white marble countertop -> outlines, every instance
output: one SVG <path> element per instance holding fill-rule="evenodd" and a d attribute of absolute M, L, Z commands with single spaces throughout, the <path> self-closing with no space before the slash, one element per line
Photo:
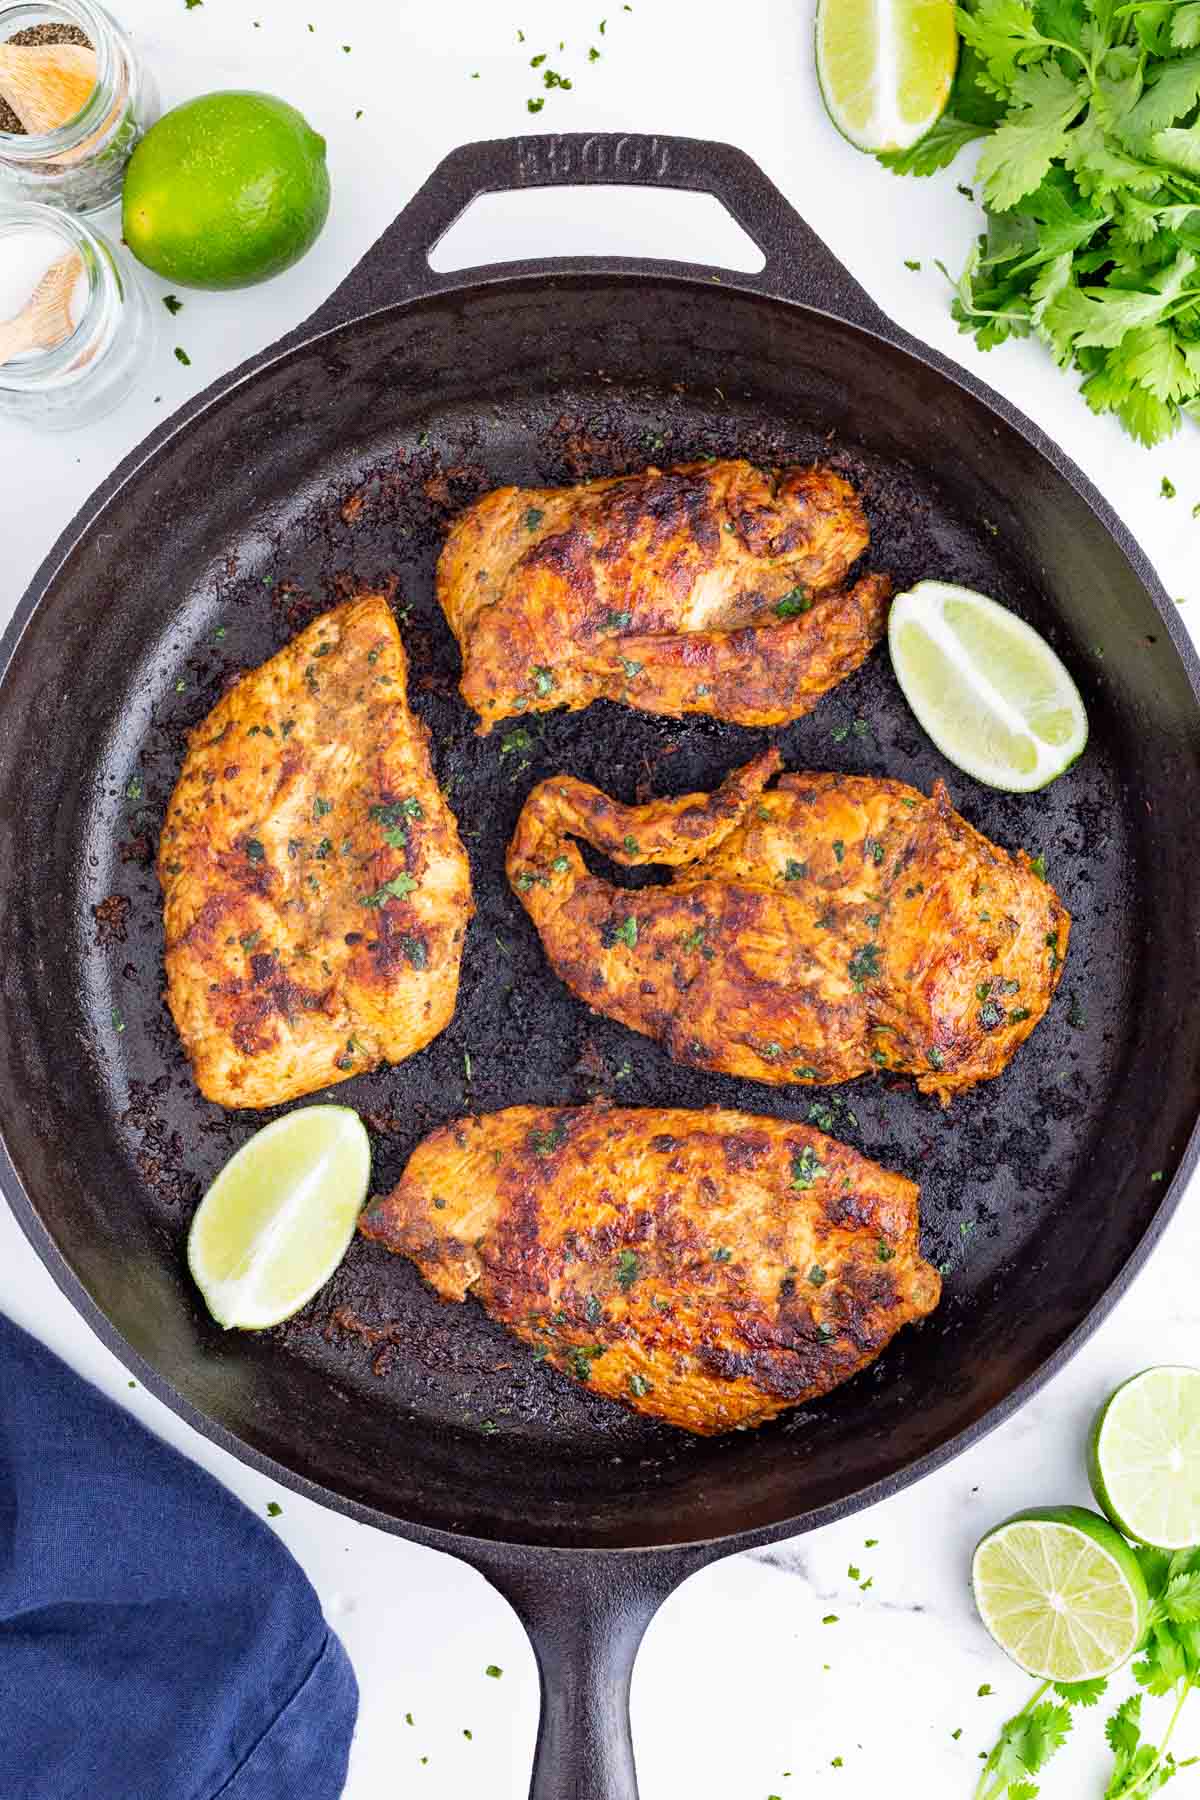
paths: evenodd
<path fill-rule="evenodd" d="M 162 315 L 152 370 L 117 414 L 85 434 L 40 438 L 0 422 L 0 624 L 55 536 L 90 490 L 167 410 L 307 315 L 391 219 L 443 153 L 463 141 L 536 129 L 668 131 L 733 141 L 753 155 L 884 308 L 912 332 L 980 372 L 1063 444 L 1131 524 L 1172 592 L 1200 607 L 1193 505 L 1200 502 L 1200 435 L 1194 430 L 1153 454 L 1137 449 L 1108 421 L 1098 421 L 1036 346 L 1008 345 L 985 358 L 953 328 L 934 258 L 960 266 L 979 217 L 955 186 L 970 179 L 971 158 L 933 182 L 899 182 L 845 145 L 825 122 L 811 72 L 809 0 L 748 0 L 736 10 L 704 0 L 524 0 L 304 0 L 113 1 L 158 75 L 165 105 L 212 88 L 249 85 L 282 93 L 328 138 L 334 211 L 316 251 L 278 281 L 231 296 L 188 294 L 178 319 Z M 1198 1361 L 1200 1196 L 1193 1190 L 1134 1289 L 1063 1374 L 1001 1429 L 937 1475 L 867 1513 L 772 1550 L 730 1559 L 692 1578 L 651 1624 L 633 1682 L 633 1718 L 644 1800 L 758 1800 L 816 1790 L 858 1800 L 884 1792 L 966 1797 L 998 1724 L 1029 1690 L 974 1620 L 967 1579 L 968 1555 L 981 1529 L 1024 1504 L 1088 1498 L 1080 1451 L 1090 1411 L 1118 1380 L 1151 1361 Z M 215 1473 L 259 1512 L 278 1498 L 277 1529 L 309 1573 L 356 1666 L 363 1698 L 346 1799 L 523 1800 L 533 1746 L 538 1688 L 532 1655 L 507 1604 L 464 1565 L 339 1517 L 269 1483 L 193 1432 L 129 1379 L 64 1300 L 2 1206 L 0 1210 L 0 1305 L 148 1425 Z M 456 264 L 563 251 L 674 255 L 720 262 L 735 235 L 718 211 L 654 192 L 526 195 L 481 206 L 459 229 Z M 1045 1800 L 1101 1792 L 1101 1721 L 1092 1715 L 1044 1781 Z M 564 43 L 554 62 L 575 81 L 531 120 L 529 54 Z M 1200 1717 L 1185 1718 L 1177 1753 L 1200 1752 Z M 865 1592 L 846 1573 L 852 1563 L 874 1582 Z M 1174 502 L 1159 496 L 1164 473 L 1179 490 Z M 146 277 L 156 311 L 165 284 Z"/>

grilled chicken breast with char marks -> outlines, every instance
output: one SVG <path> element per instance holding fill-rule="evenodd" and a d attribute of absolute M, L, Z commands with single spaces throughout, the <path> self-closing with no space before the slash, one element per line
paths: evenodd
<path fill-rule="evenodd" d="M 375 594 L 346 603 L 320 617 L 268 662 L 242 676 L 194 732 L 167 812 L 157 861 L 164 897 L 168 1002 L 203 1095 L 227 1107 L 270 1107 L 416 1053 L 444 1028 L 454 1012 L 465 929 L 473 911 L 468 864 L 452 814 L 433 776 L 426 731 L 407 706 L 405 652 L 386 598 Z"/>
<path fill-rule="evenodd" d="M 876 1358 L 899 1329 L 931 1312 L 939 1298 L 940 1278 L 918 1251 L 918 1187 L 806 1126 L 729 1110 L 514 1107 L 491 1115 L 457 1119 L 418 1144 L 395 1191 L 369 1205 L 359 1225 L 363 1235 L 409 1257 L 443 1300 L 461 1301 L 471 1294 L 536 1354 L 596 1392 L 690 1432 L 706 1435 L 757 1425 L 840 1384 Z"/>
<path fill-rule="evenodd" d="M 558 489 L 500 488 L 477 501 L 454 523 L 438 564 L 437 595 L 463 654 L 462 697 L 479 715 L 482 734 L 513 713 L 584 707 L 601 696 L 655 714 L 703 713 L 755 727 L 797 719 L 863 662 L 883 633 L 891 586 L 886 576 L 868 575 L 846 587 L 847 572 L 869 543 L 866 519 L 851 485 L 829 469 L 796 467 L 765 473 L 741 459 L 682 465 Z"/>
<path fill-rule="evenodd" d="M 790 774 L 766 789 L 782 760 L 773 749 L 730 775 L 718 791 L 624 807 L 586 783 L 562 775 L 540 783 L 526 801 L 507 855 L 508 873 L 560 978 L 594 1009 L 664 1043 L 677 1061 L 771 1083 L 838 1083 L 875 1069 L 909 1074 L 942 1100 L 999 1074 L 1042 1018 L 1062 977 L 1070 915 L 1022 850 L 1013 856 L 989 842 L 955 812 L 940 781 L 929 798 L 897 781 L 826 774 Z M 673 868 L 671 885 L 628 891 L 588 872 L 575 837 L 628 866 L 660 862 Z"/>

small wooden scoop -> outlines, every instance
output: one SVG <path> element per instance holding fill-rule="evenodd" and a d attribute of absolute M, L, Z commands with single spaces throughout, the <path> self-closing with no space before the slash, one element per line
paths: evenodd
<path fill-rule="evenodd" d="M 97 66 L 95 51 L 90 47 L 72 43 L 41 45 L 22 45 L 0 44 L 0 93 L 30 134 L 42 135 L 55 130 L 76 116 L 82 109 L 96 85 Z"/>
<path fill-rule="evenodd" d="M 12 319 L 0 324 L 0 366 L 18 355 L 35 349 L 50 350 L 66 339 L 74 329 L 70 306 L 71 294 L 84 267 L 79 252 L 72 251 L 51 266 L 41 278 L 25 307 Z"/>

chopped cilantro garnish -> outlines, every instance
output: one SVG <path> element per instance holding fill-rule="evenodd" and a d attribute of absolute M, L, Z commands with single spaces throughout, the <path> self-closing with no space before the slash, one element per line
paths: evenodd
<path fill-rule="evenodd" d="M 823 1286 L 827 1279 L 827 1272 L 821 1264 L 813 1264 L 809 1271 L 807 1278 L 808 1282 L 815 1287 Z"/>
<path fill-rule="evenodd" d="M 636 661 L 621 657 L 618 659 L 627 678 L 631 680 L 643 671 L 644 665 L 641 661 Z"/>
<path fill-rule="evenodd" d="M 547 1130 L 532 1129 L 529 1136 L 529 1145 L 536 1155 L 545 1157 L 551 1155 L 567 1141 L 567 1128 L 565 1122 L 559 1121 Z"/>
<path fill-rule="evenodd" d="M 262 842 L 254 838 L 247 838 L 244 845 L 246 855 L 249 860 L 256 863 L 265 860 L 265 850 Z"/>
<path fill-rule="evenodd" d="M 402 899 L 418 886 L 417 880 L 405 872 L 401 872 L 363 899 L 362 904 L 371 908 L 383 907 L 390 898 Z"/>
<path fill-rule="evenodd" d="M 526 530 L 533 531 L 541 524 L 544 518 L 544 510 L 531 507 L 525 512 L 523 522 Z"/>
<path fill-rule="evenodd" d="M 610 609 L 605 615 L 603 622 L 604 629 L 622 630 L 630 626 L 632 615 L 629 610 L 614 610 Z"/>
<path fill-rule="evenodd" d="M 629 1376 L 628 1384 L 631 1392 L 635 1397 L 643 1397 L 653 1391 L 652 1384 L 639 1372 L 634 1371 Z"/>
<path fill-rule="evenodd" d="M 855 991 L 862 992 L 867 981 L 876 978 L 880 971 L 880 951 L 877 943 L 870 943 L 859 948 L 849 960 L 848 971 Z"/>
<path fill-rule="evenodd" d="M 806 1190 L 812 1187 L 815 1180 L 827 1173 L 826 1167 L 819 1160 L 811 1145 L 806 1145 L 793 1154 L 791 1165 L 792 1186 L 799 1190 Z"/>
<path fill-rule="evenodd" d="M 844 858 L 844 843 L 841 839 L 833 841 L 832 847 L 834 856 L 838 864 L 841 864 Z"/>
<path fill-rule="evenodd" d="M 786 862 L 782 879 L 789 881 L 806 878 L 808 871 L 808 866 L 806 862 L 790 858 Z"/>
<path fill-rule="evenodd" d="M 729 1247 L 720 1247 L 712 1252 L 711 1260 L 715 1263 L 722 1264 L 732 1261 L 733 1252 Z"/>
<path fill-rule="evenodd" d="M 804 586 L 796 585 L 775 604 L 774 610 L 779 619 L 787 619 L 804 613 L 811 609 L 813 603 Z"/>
<path fill-rule="evenodd" d="M 628 1291 L 637 1280 L 640 1270 L 639 1258 L 633 1250 L 623 1249 L 617 1257 L 617 1269 L 616 1278 L 618 1287 L 624 1292 Z"/>

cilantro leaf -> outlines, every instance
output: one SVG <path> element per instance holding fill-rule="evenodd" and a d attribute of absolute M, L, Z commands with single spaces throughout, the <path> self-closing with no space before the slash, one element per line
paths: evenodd
<path fill-rule="evenodd" d="M 926 177 L 950 165 L 965 146 L 988 132 L 986 126 L 968 122 L 947 111 L 918 143 L 904 150 L 877 152 L 877 161 L 896 174 Z"/>
<path fill-rule="evenodd" d="M 1173 10 L 1171 20 L 1171 41 L 1176 48 L 1187 49 L 1200 45 L 1200 3 L 1178 4 Z"/>
<path fill-rule="evenodd" d="M 989 203 L 995 210 L 1004 211 L 1038 187 L 1047 174 L 1053 161 L 1067 150 L 1067 129 L 1081 112 L 1089 96 L 1086 82 L 1068 76 L 1057 62 L 1047 62 L 1018 73 L 1011 88 L 1018 107 L 989 140 L 980 157 L 977 174 Z"/>
<path fill-rule="evenodd" d="M 1078 1705 L 1089 1707 L 1096 1705 L 1106 1692 L 1108 1681 L 1104 1678 L 1094 1678 L 1072 1683 L 1053 1682 L 1053 1692 L 1070 1705 Z"/>

